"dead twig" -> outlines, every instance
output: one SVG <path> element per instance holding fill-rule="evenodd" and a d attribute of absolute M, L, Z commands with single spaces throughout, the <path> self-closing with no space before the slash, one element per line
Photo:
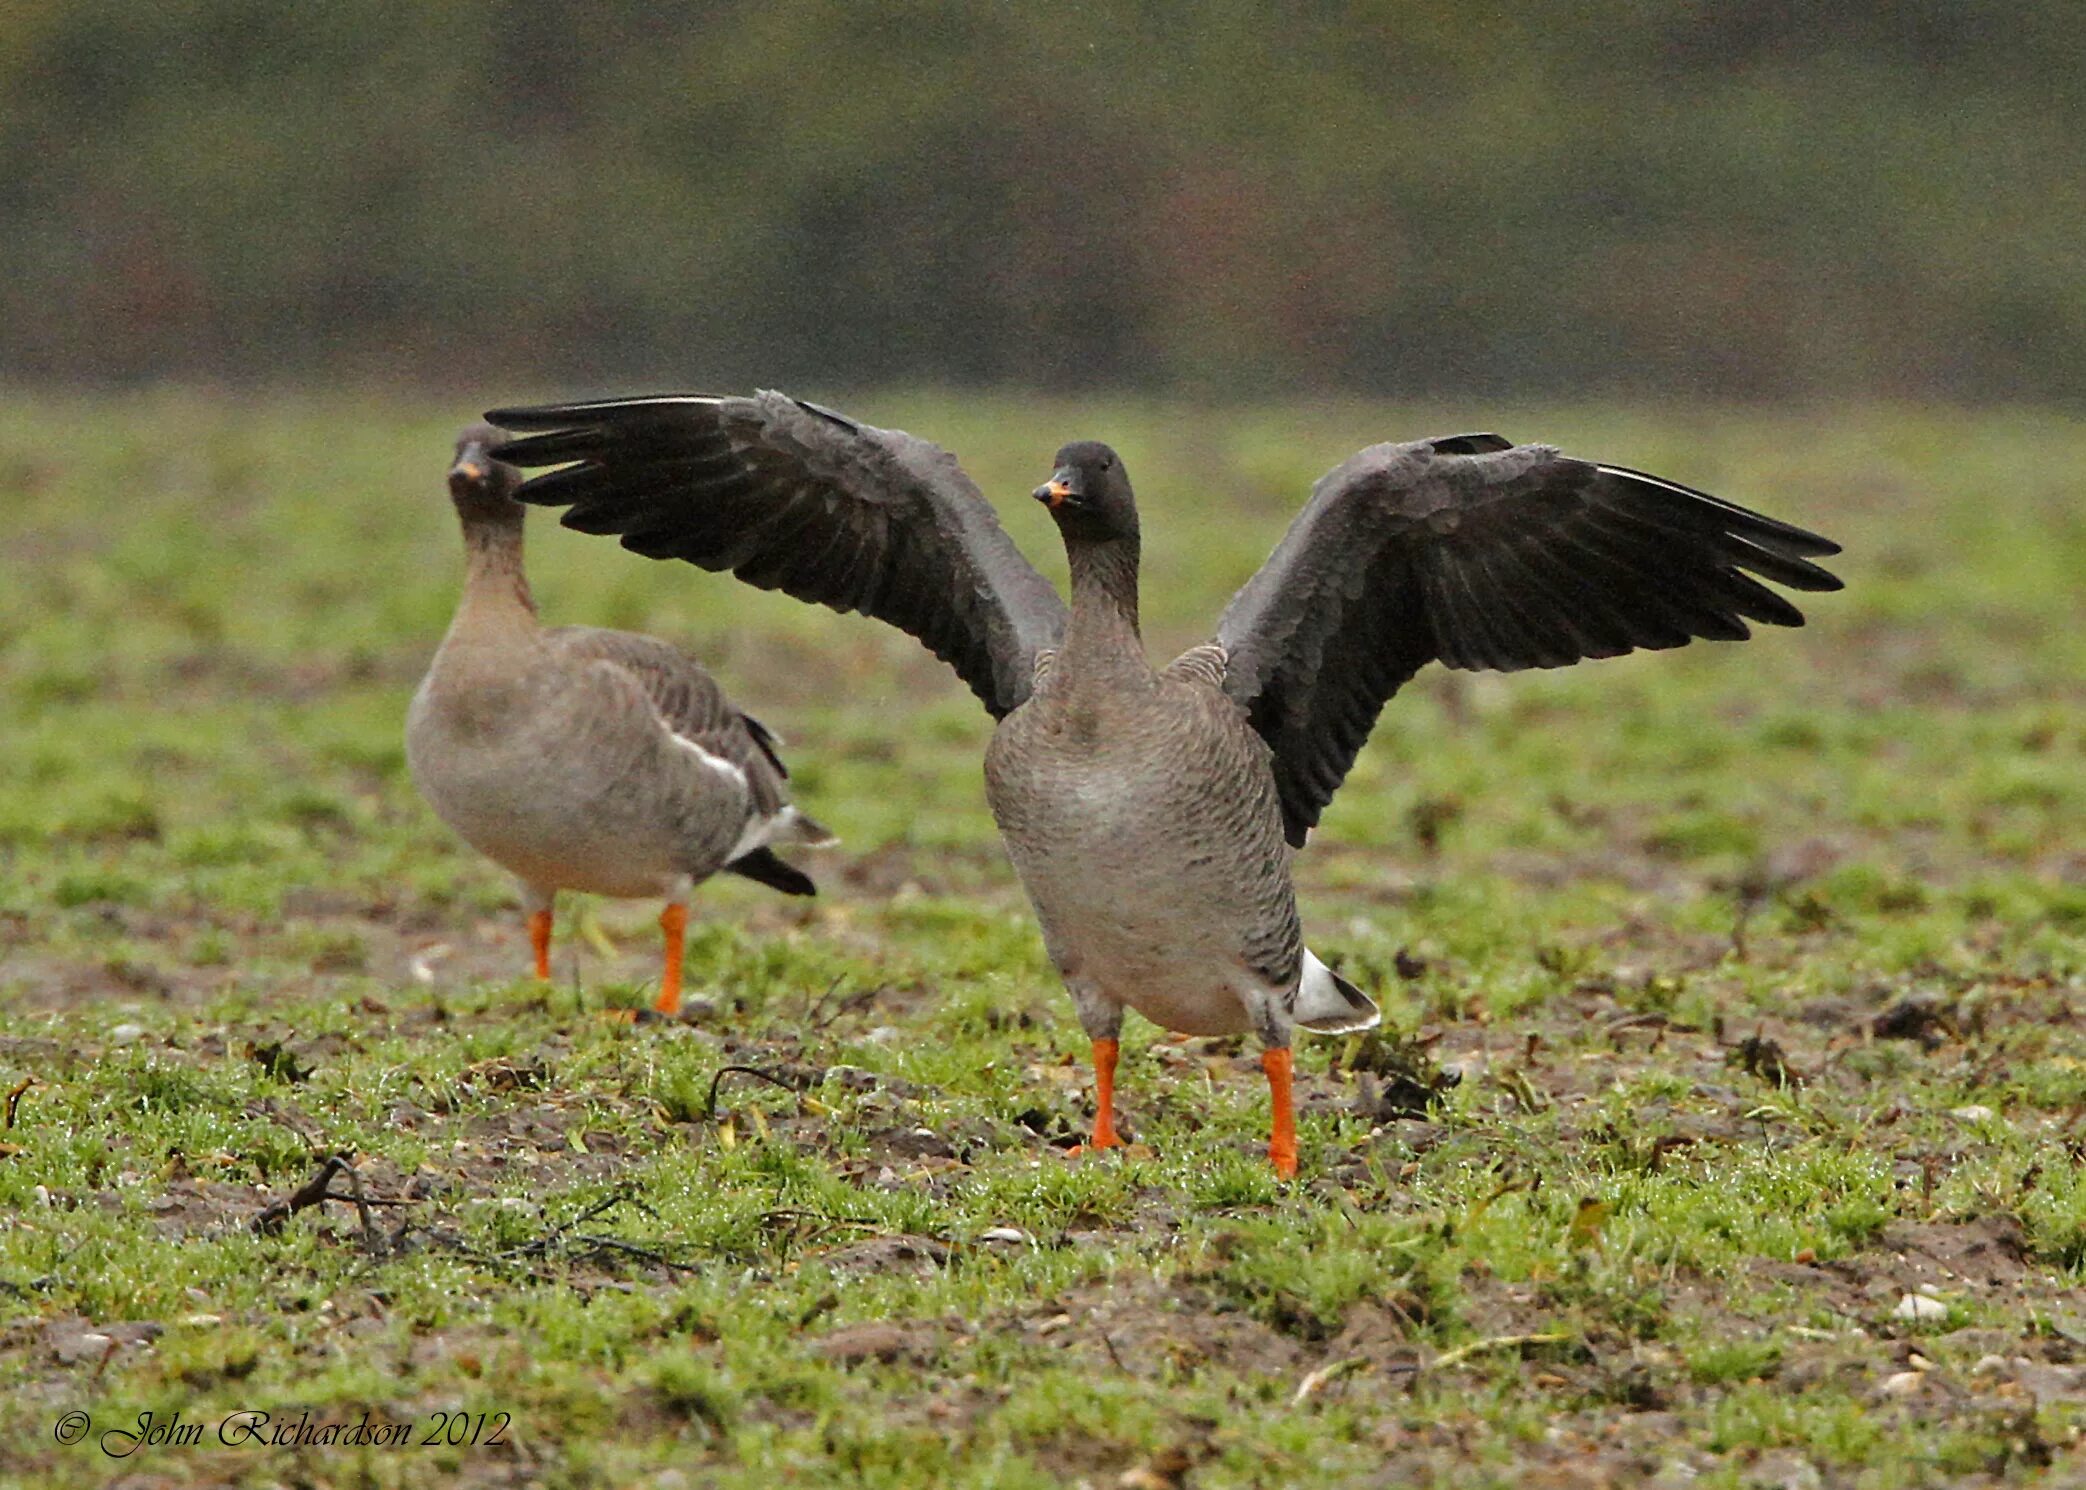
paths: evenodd
<path fill-rule="evenodd" d="M 781 1073 L 749 1065 L 739 1064 L 728 1064 L 719 1068 L 713 1076 L 706 1099 L 704 1113 L 706 1121 L 714 1123 L 716 1119 L 718 1092 L 724 1077 L 735 1073 L 753 1076 L 795 1094 L 800 1093 L 801 1088 Z"/>
<path fill-rule="evenodd" d="M 362 1235 L 365 1252 L 371 1255 L 380 1255 L 381 1251 L 378 1236 L 371 1214 L 371 1207 L 364 1193 L 358 1169 L 351 1163 L 344 1163 L 342 1167 L 348 1181 L 350 1192 L 348 1199 L 355 1207 Z"/>
<path fill-rule="evenodd" d="M 279 1234 L 288 1218 L 301 1211 L 322 1206 L 328 1201 L 355 1206 L 365 1250 L 378 1257 L 395 1250 L 404 1228 L 387 1244 L 383 1242 L 370 1212 L 375 1208 L 413 1206 L 417 1200 L 370 1196 L 363 1192 L 361 1178 L 352 1158 L 344 1153 L 321 1154 L 317 1172 L 288 1197 L 271 1203 L 255 1217 L 251 1227 L 256 1234 L 268 1236 Z M 349 1190 L 345 1194 L 331 1188 L 335 1178 L 346 1175 Z"/>
<path fill-rule="evenodd" d="M 845 1000 L 830 1013 L 826 1013 L 826 1006 L 845 981 L 845 973 L 836 976 L 821 995 L 810 1005 L 805 1017 L 805 1023 L 812 1029 L 822 1031 L 830 1021 L 845 1010 Z"/>
<path fill-rule="evenodd" d="M 33 1076 L 27 1076 L 7 1093 L 5 1101 L 5 1128 L 12 1129 L 16 1126 L 18 1106 L 22 1096 L 38 1083 Z"/>
<path fill-rule="evenodd" d="M 329 1198 L 336 1198 L 329 1193 L 332 1180 L 343 1170 L 352 1168 L 351 1162 L 343 1155 L 336 1153 L 323 1156 L 317 1173 L 286 1199 L 272 1202 L 255 1217 L 251 1227 L 258 1235 L 274 1235 L 280 1232 L 285 1221 L 294 1214 L 321 1205 Z"/>
<path fill-rule="evenodd" d="M 529 1242 L 507 1249 L 496 1255 L 504 1259 L 544 1255 L 577 1228 L 619 1206 L 628 1203 L 637 1204 L 649 1214 L 649 1208 L 637 1202 L 634 1193 L 626 1189 L 613 1192 L 578 1215 L 554 1226 L 543 1235 Z"/>
<path fill-rule="evenodd" d="M 1534 1345 L 1564 1343 L 1572 1337 L 1566 1332 L 1542 1332 L 1488 1337 L 1473 1341 L 1441 1355 L 1428 1365 L 1427 1370 L 1445 1370 L 1461 1364 L 1479 1355 L 1495 1351 L 1518 1350 Z"/>
<path fill-rule="evenodd" d="M 1367 1356 L 1354 1356 L 1324 1365 L 1306 1374 L 1301 1380 L 1292 1397 L 1291 1409 L 1301 1407 L 1329 1383 L 1366 1365 Z"/>

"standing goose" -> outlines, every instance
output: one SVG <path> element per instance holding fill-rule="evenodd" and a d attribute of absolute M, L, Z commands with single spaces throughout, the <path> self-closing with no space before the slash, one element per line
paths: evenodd
<path fill-rule="evenodd" d="M 509 410 L 487 416 L 509 431 L 539 431 L 496 452 L 522 466 L 565 465 L 523 487 L 521 500 L 565 507 L 564 524 L 844 611 L 857 610 L 902 628 L 951 664 L 999 722 L 985 761 L 989 802 L 1093 1047 L 1098 1105 L 1092 1147 L 1116 1145 L 1112 1091 L 1123 1007 L 1179 1032 L 1256 1032 L 1272 1096 L 1271 1162 L 1285 1178 L 1295 1172 L 1291 1029 L 1356 1030 L 1376 1021 L 1375 1005 L 1303 948 L 1289 867 L 1391 696 L 1425 664 L 1508 671 L 1749 635 L 1746 620 L 1800 626 L 1801 613 L 1746 572 L 1804 591 L 1837 590 L 1841 582 L 1807 559 L 1839 551 L 1831 541 L 1671 482 L 1485 434 L 1368 447 L 1323 477 L 1286 536 L 1225 610 L 1214 638 L 1154 672 L 1138 635 L 1139 528 L 1129 478 L 1113 450 L 1092 441 L 1064 446 L 1037 496 L 1055 519 L 1070 560 L 1071 609 L 1020 554 L 953 457 L 932 444 L 769 391 L 750 397 L 673 396 Z"/>
<path fill-rule="evenodd" d="M 465 538 L 467 577 L 455 617 L 410 706 L 406 732 L 407 760 L 416 785 L 440 818 L 476 849 L 520 878 L 526 900 L 536 977 L 548 978 L 553 899 L 558 890 L 664 899 L 665 958 L 656 1010 L 669 1017 L 679 1012 L 688 895 L 694 886 L 724 868 L 795 896 L 816 893 L 810 878 L 772 853 L 771 843 L 830 843 L 825 831 L 787 802 L 784 768 L 769 732 L 731 705 L 708 673 L 674 647 L 648 636 L 586 627 L 541 628 L 522 564 L 525 509 L 514 498 L 522 473 L 489 454 L 501 432 L 479 424 L 461 435 L 447 479 Z"/>

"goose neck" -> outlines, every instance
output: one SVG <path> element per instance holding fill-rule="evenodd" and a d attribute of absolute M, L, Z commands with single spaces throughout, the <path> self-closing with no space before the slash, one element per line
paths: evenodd
<path fill-rule="evenodd" d="M 464 535 L 466 554 L 466 575 L 463 600 L 459 610 L 459 624 L 468 619 L 482 622 L 533 625 L 537 614 L 523 561 L 523 527 L 519 521 L 482 521 L 465 524 Z"/>
<path fill-rule="evenodd" d="M 1072 585 L 1072 607 L 1065 648 L 1068 658 L 1102 659 L 1132 657 L 1142 664 L 1143 652 L 1139 628 L 1138 593 L 1139 548 L 1135 538 L 1066 545 Z"/>

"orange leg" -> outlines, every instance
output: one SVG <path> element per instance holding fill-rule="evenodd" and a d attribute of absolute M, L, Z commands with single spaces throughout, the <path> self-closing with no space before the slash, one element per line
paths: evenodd
<path fill-rule="evenodd" d="M 1092 1053 L 1096 1075 L 1096 1095 L 1097 1109 L 1093 1136 L 1087 1147 L 1096 1150 L 1119 1146 L 1121 1141 L 1115 1130 L 1113 1118 L 1114 1082 L 1119 1050 L 1118 1040 L 1113 1039 L 1097 1039 L 1092 1042 Z"/>
<path fill-rule="evenodd" d="M 1278 1176 L 1284 1179 L 1294 1178 L 1298 1167 L 1292 1086 L 1293 1070 L 1292 1052 L 1288 1047 L 1267 1048 L 1262 1054 L 1262 1064 L 1270 1086 L 1272 1106 L 1272 1132 L 1268 1155 Z"/>
<path fill-rule="evenodd" d="M 553 920 L 552 908 L 546 907 L 530 914 L 528 922 L 529 934 L 534 957 L 534 974 L 537 979 L 547 981 L 551 977 L 550 948 Z"/>
<path fill-rule="evenodd" d="M 661 912 L 660 925 L 665 937 L 664 961 L 660 992 L 654 1008 L 661 1015 L 669 1018 L 678 1017 L 681 1001 L 687 906 L 669 903 Z"/>

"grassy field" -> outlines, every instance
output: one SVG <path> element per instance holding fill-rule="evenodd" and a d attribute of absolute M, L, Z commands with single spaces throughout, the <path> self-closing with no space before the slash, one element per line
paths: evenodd
<path fill-rule="evenodd" d="M 400 720 L 455 595 L 459 550 L 441 479 L 453 427 L 472 411 L 158 397 L 0 409 L 0 1090 L 0 1481 L 8 1484 L 1128 1486 L 1879 1486 L 2073 1482 L 2086 1411 L 2086 689 L 2086 427 L 2033 416 L 1350 407 L 1241 412 L 854 397 L 852 412 L 935 435 L 967 459 L 1023 547 L 1062 577 L 1055 535 L 1025 494 L 1061 438 L 1102 434 L 1123 448 L 1147 510 L 1147 617 L 1155 652 L 1199 639 L 1320 471 L 1365 441 L 1491 426 L 1681 478 L 1839 537 L 1848 591 L 1816 599 L 1810 629 L 1518 678 L 1423 676 L 1392 707 L 1299 867 L 1311 943 L 1384 1002 L 1386 1037 L 1299 1048 L 1303 1176 L 1282 1186 L 1263 1161 L 1265 1091 L 1249 1046 L 1127 1035 L 1121 1105 L 1136 1145 L 1101 1162 L 1064 1156 L 1091 1113 L 1083 1041 L 993 834 L 978 775 L 988 721 L 950 675 L 899 635 L 535 524 L 531 564 L 547 617 L 653 630 L 690 646 L 789 741 L 800 801 L 843 835 L 809 904 L 734 882 L 698 895 L 687 1024 L 620 1028 L 593 1015 L 648 996 L 656 905 L 576 902 L 561 915 L 552 986 L 533 983 L 512 887 L 437 825 L 405 779 Z M 270 1444 L 299 1424 L 407 1424 L 408 1445 Z M 336 1154 L 369 1205 L 285 1203 Z M 137 1442 L 149 1414 L 202 1442 Z"/>

